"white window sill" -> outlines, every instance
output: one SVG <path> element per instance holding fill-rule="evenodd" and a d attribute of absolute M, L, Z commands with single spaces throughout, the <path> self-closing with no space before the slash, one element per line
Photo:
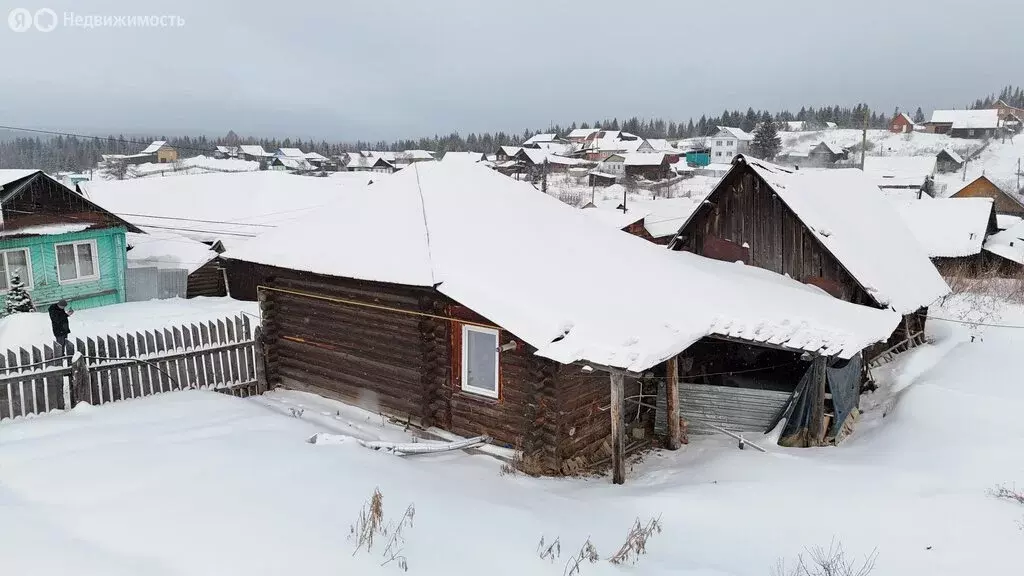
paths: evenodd
<path fill-rule="evenodd" d="M 462 392 L 469 395 L 495 400 L 499 399 L 499 395 L 497 391 L 488 390 L 464 386 L 460 388 Z"/>

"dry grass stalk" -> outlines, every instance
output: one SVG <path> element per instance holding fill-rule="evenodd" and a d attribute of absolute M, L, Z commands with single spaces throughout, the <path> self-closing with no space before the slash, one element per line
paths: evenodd
<path fill-rule="evenodd" d="M 638 517 L 629 532 L 626 540 L 620 548 L 608 561 L 613 564 L 636 563 L 641 555 L 646 554 L 646 545 L 647 541 L 653 534 L 661 532 L 660 516 L 657 518 L 652 518 L 646 525 L 642 525 Z"/>
<path fill-rule="evenodd" d="M 408 563 L 403 551 L 405 540 L 403 533 L 403 529 L 412 527 L 415 514 L 414 504 L 410 504 L 403 515 L 396 524 L 386 527 L 382 533 L 386 535 L 390 530 L 391 536 L 383 551 L 383 556 L 386 560 L 380 565 L 385 566 L 394 561 L 403 571 L 408 572 Z"/>
<path fill-rule="evenodd" d="M 544 537 L 542 536 L 537 547 L 538 556 L 543 560 L 549 560 L 553 563 L 560 555 L 561 550 L 560 539 L 557 537 L 546 546 Z"/>
<path fill-rule="evenodd" d="M 580 573 L 580 567 L 584 562 L 588 562 L 592 564 L 597 562 L 600 558 L 596 548 L 588 537 L 576 555 L 571 558 L 567 564 L 563 572 L 563 576 L 578 576 Z"/>
<path fill-rule="evenodd" d="M 382 492 L 376 487 L 369 501 L 362 507 L 356 523 L 350 527 L 349 539 L 356 542 L 356 547 L 353 553 L 353 557 L 364 546 L 367 552 L 371 551 L 374 539 L 377 534 L 382 534 L 383 518 Z"/>
<path fill-rule="evenodd" d="M 773 576 L 866 576 L 874 570 L 878 550 L 873 551 L 860 563 L 847 559 L 841 544 L 833 540 L 828 549 L 816 547 L 807 550 L 805 554 L 797 555 L 796 564 L 792 569 L 787 569 L 785 560 L 780 560 L 772 572 Z"/>

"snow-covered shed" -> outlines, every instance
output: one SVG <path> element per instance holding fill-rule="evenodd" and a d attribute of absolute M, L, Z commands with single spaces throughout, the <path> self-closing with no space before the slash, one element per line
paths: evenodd
<path fill-rule="evenodd" d="M 219 262 L 217 248 L 168 230 L 143 228 L 141 233 L 130 233 L 126 234 L 128 275 L 126 290 L 129 302 L 157 298 L 212 296 L 226 296 L 225 274 Z"/>
<path fill-rule="evenodd" d="M 624 379 L 630 380 L 626 391 L 638 394 L 649 371 L 663 374 L 679 354 L 709 336 L 752 348 L 751 359 L 771 353 L 786 354 L 791 367 L 801 363 L 801 353 L 851 359 L 867 346 L 887 338 L 900 319 L 895 313 L 852 305 L 789 278 L 747 266 L 670 251 L 617 230 L 524 184 L 477 164 L 419 163 L 368 187 L 341 195 L 335 204 L 227 252 L 232 296 L 260 298 L 272 382 L 328 395 L 426 426 L 436 426 L 464 435 L 488 434 L 496 443 L 516 447 L 538 471 L 557 472 L 571 461 L 598 459 L 612 429 L 613 462 L 621 463 L 623 423 L 610 415 L 621 413 Z M 390 234 L 381 235 L 372 215 L 388 214 Z M 796 380 L 783 383 L 785 398 L 792 398 Z M 332 245 L 339 249 L 309 250 L 316 245 Z"/>
<path fill-rule="evenodd" d="M 988 237 L 984 244 L 984 250 L 987 255 L 992 255 L 989 270 L 994 270 L 999 276 L 1014 277 L 1019 278 L 1024 268 L 1024 223 L 1020 222 L 1012 226 Z"/>
<path fill-rule="evenodd" d="M 993 201 L 988 198 L 945 198 L 901 201 L 894 204 L 907 226 L 943 275 L 968 274 L 973 276 L 984 269 L 985 259 L 982 250 L 985 239 L 998 231 Z"/>
<path fill-rule="evenodd" d="M 669 247 L 721 259 L 742 261 L 817 286 L 840 299 L 867 306 L 892 310 L 905 317 L 904 332 L 893 337 L 913 336 L 924 330 L 924 315 L 919 312 L 950 290 L 898 213 L 864 172 L 856 169 L 792 170 L 746 156 L 737 156 L 730 171 L 683 226 Z"/>

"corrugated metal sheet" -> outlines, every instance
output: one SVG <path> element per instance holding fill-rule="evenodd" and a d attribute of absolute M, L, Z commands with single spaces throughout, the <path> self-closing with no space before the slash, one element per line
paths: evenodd
<path fill-rule="evenodd" d="M 680 409 L 682 418 L 687 421 L 689 434 L 712 434 L 717 432 L 703 423 L 710 423 L 733 432 L 764 432 L 788 403 L 792 393 L 788 392 L 684 383 L 679 383 Z M 655 425 L 656 433 L 667 434 L 667 410 L 664 384 L 659 387 Z"/>
<path fill-rule="evenodd" d="M 143 301 L 155 299 L 185 298 L 187 294 L 188 273 L 187 269 L 161 269 L 154 267 L 127 268 L 126 275 L 126 291 L 127 301 Z"/>

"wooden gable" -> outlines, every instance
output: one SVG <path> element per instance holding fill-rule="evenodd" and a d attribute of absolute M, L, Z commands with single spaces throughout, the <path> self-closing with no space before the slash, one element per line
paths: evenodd
<path fill-rule="evenodd" d="M 720 260 L 737 261 L 791 277 L 801 282 L 818 286 L 838 298 L 858 304 L 879 305 L 797 216 L 752 169 L 744 164 L 730 171 L 680 231 L 681 237 L 670 244 L 673 250 L 684 250 Z"/>
<path fill-rule="evenodd" d="M 1006 214 L 1020 216 L 1024 216 L 1024 207 L 1018 199 L 1005 192 L 984 176 L 979 177 L 952 196 L 954 198 L 982 197 L 994 199 L 995 211 L 998 214 Z"/>
<path fill-rule="evenodd" d="M 79 223 L 88 224 L 90 228 L 100 228 L 122 226 L 132 232 L 143 232 L 138 228 L 92 202 L 42 172 L 36 172 L 25 178 L 7 185 L 0 194 L 0 202 L 2 213 L 2 225 L 4 229 L 14 229 L 60 223 Z"/>

